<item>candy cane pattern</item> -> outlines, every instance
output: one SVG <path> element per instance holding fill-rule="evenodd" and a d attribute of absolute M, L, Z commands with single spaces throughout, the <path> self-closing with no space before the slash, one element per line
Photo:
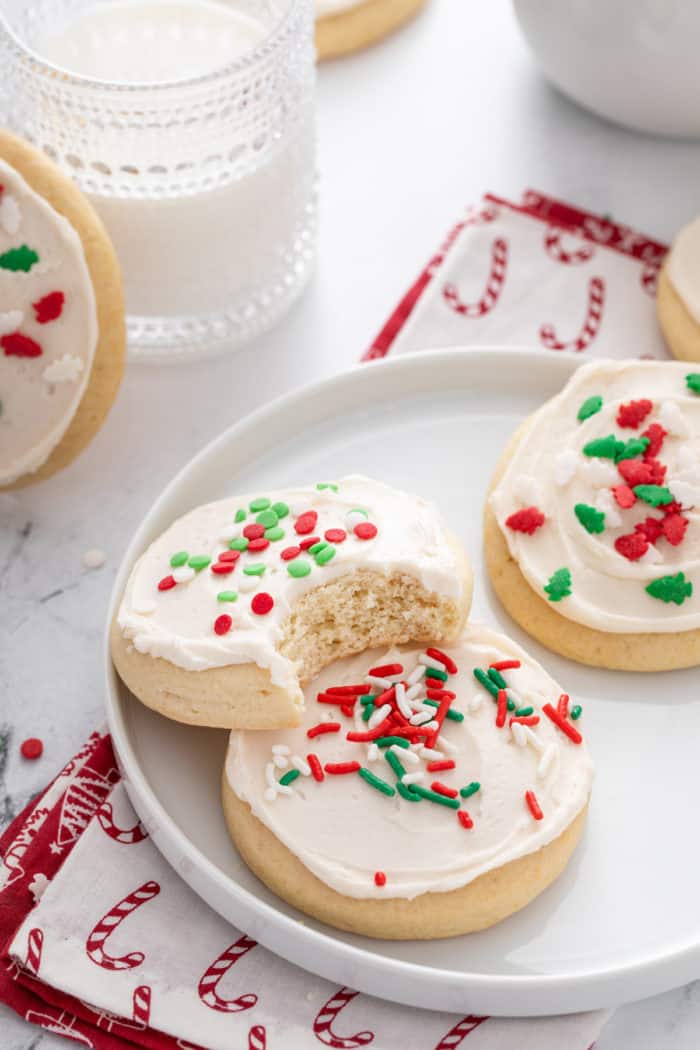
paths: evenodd
<path fill-rule="evenodd" d="M 569 265 L 575 265 L 587 262 L 592 258 L 595 248 L 589 243 L 585 243 L 580 247 L 568 252 L 564 247 L 562 242 L 564 231 L 560 227 L 551 226 L 545 231 L 544 242 L 545 251 L 554 261 Z"/>
<path fill-rule="evenodd" d="M 133 845 L 146 839 L 148 835 L 140 821 L 127 830 L 117 826 L 113 817 L 113 811 L 111 803 L 107 801 L 101 806 L 96 815 L 100 826 L 110 838 L 119 843 L 127 845 Z"/>
<path fill-rule="evenodd" d="M 257 1024 L 250 1029 L 248 1037 L 248 1050 L 266 1050 L 267 1045 L 266 1038 L 266 1031 L 264 1027 Z"/>
<path fill-rule="evenodd" d="M 462 316 L 472 319 L 484 316 L 494 308 L 500 297 L 505 280 L 508 258 L 508 245 L 506 240 L 502 238 L 496 238 L 493 242 L 491 252 L 491 265 L 484 292 L 480 299 L 471 303 L 464 303 L 461 299 L 457 287 L 452 283 L 447 283 L 443 289 L 443 298 L 450 308 Z"/>
<path fill-rule="evenodd" d="M 313 1031 L 319 1041 L 328 1046 L 342 1050 L 350 1050 L 354 1048 L 367 1045 L 374 1040 L 374 1033 L 367 1031 L 361 1031 L 350 1037 L 342 1037 L 335 1034 L 332 1030 L 332 1025 L 338 1015 L 359 993 L 343 986 L 326 1002 L 319 1012 L 313 1024 Z"/>
<path fill-rule="evenodd" d="M 650 245 L 642 253 L 642 266 L 640 274 L 640 281 L 642 289 L 653 299 L 656 295 L 659 271 L 665 254 L 654 250 Z"/>
<path fill-rule="evenodd" d="M 38 928 L 33 928 L 29 930 L 27 945 L 27 954 L 25 964 L 25 969 L 32 975 L 37 976 L 39 972 L 43 947 L 44 937 L 43 929 Z"/>
<path fill-rule="evenodd" d="M 47 1006 L 46 1010 L 56 1009 L 56 1013 L 53 1017 L 49 1012 L 44 1013 L 29 1009 L 25 1014 L 25 1020 L 50 1032 L 55 1033 L 92 1048 L 93 1044 L 89 1037 L 74 1026 L 79 1022 L 76 1016 L 61 1010 Z"/>
<path fill-rule="evenodd" d="M 202 977 L 198 986 L 198 994 L 200 999 L 205 1005 L 214 1010 L 227 1013 L 238 1012 L 249 1009 L 257 1003 L 257 994 L 246 994 L 230 1000 L 223 999 L 217 992 L 217 986 L 224 976 L 240 958 L 255 947 L 257 942 L 244 935 L 231 945 L 211 964 Z"/>
<path fill-rule="evenodd" d="M 548 323 L 542 325 L 539 335 L 541 343 L 547 348 L 555 350 L 572 350 L 580 353 L 592 343 L 599 331 L 605 299 L 605 285 L 603 279 L 599 277 L 594 277 L 589 280 L 588 291 L 588 303 L 586 315 L 583 325 L 578 335 L 573 340 L 565 341 L 558 339 L 554 326 Z"/>
<path fill-rule="evenodd" d="M 144 961 L 145 955 L 141 952 L 133 952 L 121 957 L 113 957 L 106 952 L 105 945 L 110 935 L 123 921 L 127 916 L 160 893 L 160 885 L 154 881 L 149 881 L 128 895 L 103 916 L 90 933 L 86 942 L 86 951 L 90 959 L 97 965 L 108 970 L 123 970 L 137 967 Z"/>
<path fill-rule="evenodd" d="M 27 874 L 22 863 L 22 859 L 41 826 L 50 812 L 48 808 L 38 807 L 30 816 L 22 827 L 9 848 L 2 858 L 1 862 L 5 870 L 0 872 L 0 893 Z"/>
<path fill-rule="evenodd" d="M 436 1046 L 434 1050 L 454 1050 L 465 1040 L 467 1036 L 483 1023 L 489 1019 L 487 1016 L 467 1015 L 450 1030 L 439 1042 Z"/>
<path fill-rule="evenodd" d="M 149 986 L 144 985 L 138 987 L 134 990 L 132 1002 L 132 1019 L 135 1025 L 144 1030 L 148 1027 L 150 1020 L 150 1016 L 152 992 Z"/>

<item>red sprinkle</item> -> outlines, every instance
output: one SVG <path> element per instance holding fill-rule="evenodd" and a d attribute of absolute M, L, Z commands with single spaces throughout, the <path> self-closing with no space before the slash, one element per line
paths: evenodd
<path fill-rule="evenodd" d="M 618 537 L 615 541 L 614 546 L 619 554 L 631 561 L 635 561 L 642 557 L 648 549 L 649 544 L 645 536 L 638 532 Z"/>
<path fill-rule="evenodd" d="M 507 693 L 505 689 L 499 689 L 497 699 L 497 707 L 496 726 L 501 729 L 505 724 L 507 711 Z"/>
<path fill-rule="evenodd" d="M 61 315 L 65 299 L 64 293 L 60 291 L 55 291 L 46 295 L 32 305 L 35 312 L 36 321 L 41 325 L 56 319 Z"/>
<path fill-rule="evenodd" d="M 636 429 L 651 411 L 653 407 L 652 403 L 649 399 L 645 399 L 634 400 L 626 404 L 620 406 L 617 416 L 617 422 L 620 427 Z"/>
<path fill-rule="evenodd" d="M 265 615 L 269 613 L 274 606 L 274 600 L 270 594 L 266 592 L 260 592 L 255 594 L 251 602 L 251 611 L 257 615 Z"/>
<path fill-rule="evenodd" d="M 331 763 L 326 763 L 324 767 L 326 773 L 333 775 L 347 774 L 357 772 L 360 768 L 359 762 L 355 761 L 347 761 L 349 762 Z"/>
<path fill-rule="evenodd" d="M 328 529 L 324 534 L 325 539 L 329 542 L 337 544 L 343 542 L 347 537 L 345 530 L 339 529 Z"/>
<path fill-rule="evenodd" d="M 313 777 L 316 781 L 320 782 L 324 780 L 324 773 L 320 762 L 317 756 L 310 752 L 307 756 L 307 760 Z"/>
<path fill-rule="evenodd" d="M 508 517 L 505 523 L 511 530 L 524 533 L 531 535 L 540 527 L 544 524 L 545 516 L 537 507 L 532 506 L 515 512 Z"/>
<path fill-rule="evenodd" d="M 539 820 L 543 819 L 543 814 L 536 796 L 533 791 L 529 790 L 525 792 L 525 801 L 534 819 Z"/>
<path fill-rule="evenodd" d="M 211 565 L 211 572 L 218 575 L 227 575 L 234 571 L 235 567 L 235 563 L 227 562 L 218 562 Z"/>
<path fill-rule="evenodd" d="M 307 538 L 302 541 L 300 541 L 299 546 L 301 550 L 305 551 L 316 544 L 320 542 L 320 538 L 315 535 Z"/>
<path fill-rule="evenodd" d="M 666 467 L 654 458 L 644 461 L 633 459 L 622 460 L 617 466 L 619 472 L 631 488 L 643 484 L 662 484 L 666 473 Z"/>
<path fill-rule="evenodd" d="M 281 551 L 280 556 L 282 560 L 287 561 L 292 560 L 297 557 L 298 557 L 301 552 L 301 547 L 297 546 L 288 547 Z"/>
<path fill-rule="evenodd" d="M 466 830 L 473 828 L 473 821 L 469 813 L 465 810 L 459 809 L 457 815 L 460 823 Z"/>
<path fill-rule="evenodd" d="M 426 767 L 428 772 L 436 772 L 450 770 L 455 768 L 455 761 L 448 759 L 443 760 L 438 760 L 429 762 Z"/>
<path fill-rule="evenodd" d="M 458 796 L 458 791 L 446 785 L 439 781 L 433 781 L 431 784 L 431 790 L 446 797 L 455 798 Z"/>
<path fill-rule="evenodd" d="M 506 660 L 495 662 L 490 664 L 490 668 L 500 671 L 512 669 L 516 669 L 521 667 L 521 661 L 514 659 Z"/>
<path fill-rule="evenodd" d="M 341 712 L 344 716 L 348 717 L 352 717 L 354 710 L 354 702 L 352 703 L 348 703 L 341 705 Z"/>
<path fill-rule="evenodd" d="M 514 723 L 530 726 L 538 725 L 540 720 L 538 716 L 534 715 L 530 716 L 513 716 L 510 720 L 510 726 Z"/>
<path fill-rule="evenodd" d="M 374 879 L 375 885 L 379 887 L 383 887 L 386 883 L 386 874 L 382 871 L 376 871 L 374 875 Z"/>
<path fill-rule="evenodd" d="M 227 614 L 222 614 L 214 621 L 214 630 L 217 635 L 225 635 L 230 631 L 232 624 L 232 617 Z"/>
<path fill-rule="evenodd" d="M 365 732 L 353 731 L 346 733 L 346 739 L 351 742 L 369 742 L 387 734 L 391 728 L 391 735 L 398 735 L 411 737 L 415 737 L 420 734 L 420 727 L 410 727 L 410 730 L 399 727 L 394 728 L 390 718 L 387 718 L 379 725 L 372 730 Z"/>
<path fill-rule="evenodd" d="M 612 490 L 615 500 L 622 509 L 628 509 L 632 507 L 636 501 L 636 497 L 632 489 L 627 484 L 614 486 Z"/>
<path fill-rule="evenodd" d="M 219 562 L 236 562 L 240 557 L 240 551 L 236 550 L 225 550 L 218 555 Z"/>
<path fill-rule="evenodd" d="M 306 535 L 312 532 L 317 523 L 318 515 L 315 510 L 310 510 L 301 514 L 297 519 L 294 526 L 296 532 L 300 535 Z"/>
<path fill-rule="evenodd" d="M 568 707 L 570 698 L 568 694 L 562 693 L 559 698 L 557 705 L 557 712 L 562 719 L 568 717 Z"/>
<path fill-rule="evenodd" d="M 353 695 L 368 695 L 371 691 L 371 686 L 367 684 L 358 684 L 356 685 L 350 685 L 330 687 L 325 691 L 328 694 L 342 696 Z"/>
<path fill-rule="evenodd" d="M 671 545 L 675 546 L 680 544 L 683 540 L 688 523 L 688 519 L 679 514 L 674 514 L 664 517 L 661 527 L 665 537 Z"/>
<path fill-rule="evenodd" d="M 39 738 L 27 738 L 21 745 L 20 750 L 23 757 L 29 760 L 36 760 L 43 754 L 43 741 Z"/>
<path fill-rule="evenodd" d="M 644 521 L 638 522 L 635 526 L 635 531 L 645 537 L 648 542 L 654 544 L 660 537 L 663 533 L 662 524 L 663 519 L 659 519 L 649 516 Z"/>
<path fill-rule="evenodd" d="M 176 586 L 176 581 L 172 575 L 168 575 L 160 580 L 158 584 L 158 591 L 166 591 Z"/>
<path fill-rule="evenodd" d="M 340 723 L 334 722 L 328 722 L 324 723 L 320 723 L 312 727 L 307 730 L 307 737 L 311 739 L 323 734 L 332 733 L 340 731 L 341 727 Z"/>
<path fill-rule="evenodd" d="M 378 529 L 372 522 L 362 522 L 355 525 L 354 532 L 357 537 L 362 540 L 370 540 L 377 536 Z"/>
<path fill-rule="evenodd" d="M 377 677 L 386 677 L 399 675 L 403 673 L 403 665 L 399 663 L 392 663 L 394 664 L 379 665 L 370 669 L 368 674 Z"/>
<path fill-rule="evenodd" d="M 453 701 L 456 697 L 456 693 L 452 691 L 439 688 L 427 688 L 426 692 L 428 699 L 440 700 L 448 698 Z M 435 679 L 436 682 L 440 680 Z"/>
<path fill-rule="evenodd" d="M 265 550 L 270 546 L 270 541 L 263 537 L 250 540 L 247 550 L 250 552 L 257 552 Z"/>
<path fill-rule="evenodd" d="M 449 674 L 454 674 L 458 673 L 458 667 L 452 658 L 441 650 L 430 646 L 426 651 L 426 655 L 442 663 Z"/>
<path fill-rule="evenodd" d="M 582 736 L 572 724 L 560 717 L 558 713 L 551 704 L 548 703 L 543 706 L 542 710 L 550 719 L 573 743 L 578 744 L 582 743 Z"/>
<path fill-rule="evenodd" d="M 649 438 L 649 443 L 643 457 L 646 460 L 653 459 L 657 457 L 660 451 L 667 432 L 659 423 L 653 423 L 643 432 L 643 436 Z"/>
<path fill-rule="evenodd" d="M 0 338 L 0 345 L 7 356 L 16 356 L 22 358 L 34 358 L 43 355 L 43 350 L 39 343 L 27 336 L 19 332 L 15 332 L 6 334 Z"/>
<path fill-rule="evenodd" d="M 348 694 L 328 693 L 323 692 L 318 694 L 317 695 L 317 703 L 335 704 L 341 706 L 345 705 L 348 701 Z"/>
<path fill-rule="evenodd" d="M 251 523 L 245 526 L 242 531 L 243 536 L 250 540 L 258 539 L 264 537 L 265 529 L 264 525 Z"/>

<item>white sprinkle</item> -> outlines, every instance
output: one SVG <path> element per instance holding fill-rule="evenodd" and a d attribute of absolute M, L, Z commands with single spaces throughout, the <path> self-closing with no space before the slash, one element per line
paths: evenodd
<path fill-rule="evenodd" d="M 481 707 L 484 699 L 483 695 L 479 694 L 473 697 L 469 702 L 467 706 L 470 713 L 474 713 L 478 711 Z"/>
<path fill-rule="evenodd" d="M 246 593 L 257 589 L 260 585 L 261 581 L 261 577 L 253 575 L 242 574 L 238 577 L 237 588 L 240 592 Z"/>
<path fill-rule="evenodd" d="M 413 686 L 421 681 L 425 674 L 425 667 L 419 664 L 409 676 L 407 680 L 409 686 Z"/>
<path fill-rule="evenodd" d="M 380 688 L 384 691 L 393 687 L 395 683 L 394 680 L 387 678 L 383 678 L 371 675 L 367 675 L 365 678 L 366 683 Z"/>
<path fill-rule="evenodd" d="M 288 758 L 284 755 L 279 754 L 275 754 L 273 758 L 273 762 L 275 766 L 279 769 L 283 770 L 287 768 L 289 764 Z"/>
<path fill-rule="evenodd" d="M 345 514 L 345 522 L 347 527 L 350 532 L 354 531 L 355 526 L 367 520 L 369 514 L 359 509 L 352 509 Z"/>
<path fill-rule="evenodd" d="M 8 235 L 12 236 L 17 233 L 20 225 L 21 217 L 19 206 L 14 196 L 4 193 L 0 199 L 0 224 Z"/>
<path fill-rule="evenodd" d="M 224 528 L 219 537 L 220 541 L 228 543 L 232 539 L 239 537 L 240 533 L 240 529 L 238 525 L 231 525 Z"/>
<path fill-rule="evenodd" d="M 135 599 L 133 607 L 134 611 L 139 615 L 150 615 L 156 611 L 157 607 L 157 603 L 151 599 L 145 598 L 141 600 Z"/>
<path fill-rule="evenodd" d="M 537 505 L 539 506 L 542 502 L 542 495 L 541 488 L 535 477 L 527 474 L 522 474 L 516 480 L 514 487 L 514 494 L 517 500 L 526 506 Z"/>
<path fill-rule="evenodd" d="M 307 776 L 311 775 L 311 770 L 306 760 L 301 755 L 293 755 L 291 759 L 293 767 L 299 771 L 303 776 Z"/>
<path fill-rule="evenodd" d="M 184 565 L 175 569 L 174 568 L 172 575 L 177 583 L 186 583 L 193 579 L 196 575 L 196 571 L 189 566 Z"/>
<path fill-rule="evenodd" d="M 421 726 L 430 723 L 434 715 L 434 710 L 432 707 L 429 712 L 423 711 L 419 711 L 415 714 L 411 716 L 409 720 L 411 725 L 416 726 Z"/>
<path fill-rule="evenodd" d="M 614 528 L 618 527 L 622 525 L 622 518 L 618 511 L 618 507 L 610 490 L 605 488 L 599 490 L 595 500 L 595 507 L 605 515 L 605 525 Z"/>
<path fill-rule="evenodd" d="M 600 459 L 593 458 L 580 466 L 580 472 L 589 484 L 596 488 L 605 487 L 609 488 L 618 483 L 619 483 L 619 475 L 614 467 L 607 461 Z"/>
<path fill-rule="evenodd" d="M 526 747 L 527 739 L 524 732 L 525 727 L 520 723 L 514 721 L 511 725 L 511 729 L 512 735 L 516 743 L 520 747 Z"/>
<path fill-rule="evenodd" d="M 550 744 L 544 752 L 537 767 L 537 774 L 538 778 L 542 779 L 546 777 L 556 753 L 556 745 Z"/>
<path fill-rule="evenodd" d="M 82 563 L 85 568 L 92 569 L 96 569 L 101 567 L 105 564 L 106 558 L 105 552 L 99 548 L 90 548 L 85 551 L 82 557 Z"/>
<path fill-rule="evenodd" d="M 407 701 L 407 695 L 405 687 L 402 683 L 398 683 L 396 686 L 395 694 L 397 706 L 402 715 L 406 718 L 410 718 L 412 710 Z"/>
<path fill-rule="evenodd" d="M 405 694 L 406 698 L 409 702 L 416 698 L 418 696 L 424 691 L 424 686 L 419 682 L 407 689 Z"/>
<path fill-rule="evenodd" d="M 441 747 L 445 749 L 447 752 L 452 754 L 457 753 L 458 749 L 454 744 L 443 736 L 439 736 L 437 741 Z M 435 725 L 437 726 L 437 722 Z"/>
<path fill-rule="evenodd" d="M 682 469 L 697 467 L 698 459 L 698 455 L 697 451 L 687 445 L 681 445 L 678 450 L 677 455 L 677 459 L 678 467 Z"/>
<path fill-rule="evenodd" d="M 277 782 L 275 774 L 275 768 L 273 762 L 268 762 L 265 767 L 265 775 L 267 784 L 271 787 L 275 789 L 277 788 Z"/>
<path fill-rule="evenodd" d="M 272 753 L 279 755 L 288 755 L 292 752 L 289 746 L 282 744 L 276 744 L 272 746 Z"/>
<path fill-rule="evenodd" d="M 372 713 L 367 724 L 369 729 L 372 730 L 382 723 L 392 710 L 391 705 L 387 703 L 382 705 Z"/>
<path fill-rule="evenodd" d="M 399 745 L 391 745 L 389 749 L 395 753 L 398 757 L 406 761 L 406 763 L 414 766 L 420 764 L 420 759 L 418 755 L 409 748 L 403 748 Z"/>
<path fill-rule="evenodd" d="M 540 752 L 544 750 L 544 745 L 540 737 L 534 731 L 530 726 L 523 726 L 527 741 L 536 751 Z"/>
<path fill-rule="evenodd" d="M 52 362 L 43 370 L 42 375 L 43 379 L 49 383 L 75 382 L 83 371 L 84 363 L 80 357 L 66 353 Z"/>
<path fill-rule="evenodd" d="M 410 784 L 419 782 L 425 779 L 425 773 L 422 771 L 412 772 L 403 774 L 400 781 L 404 784 Z"/>
<path fill-rule="evenodd" d="M 638 563 L 654 565 L 663 561 L 663 556 L 661 552 L 657 550 L 653 544 L 649 544 L 648 548 L 642 556 L 638 559 Z"/>
<path fill-rule="evenodd" d="M 425 654 L 421 654 L 418 658 L 419 663 L 427 667 L 437 670 L 444 671 L 444 665 L 439 661 Z"/>
<path fill-rule="evenodd" d="M 378 745 L 372 741 L 369 746 L 367 750 L 367 759 L 370 763 L 378 760 L 380 756 L 380 751 Z"/>
<path fill-rule="evenodd" d="M 0 314 L 0 336 L 8 334 L 17 330 L 22 323 L 23 319 L 23 312 L 20 310 L 11 310 Z"/>
<path fill-rule="evenodd" d="M 287 785 L 283 785 L 277 782 L 276 789 L 278 793 L 283 794 L 289 796 L 294 795 L 291 787 Z"/>
<path fill-rule="evenodd" d="M 423 745 L 418 752 L 420 756 L 430 761 L 444 759 L 444 753 L 436 749 L 429 748 Z"/>
<path fill-rule="evenodd" d="M 684 508 L 691 508 L 700 503 L 700 487 L 697 487 L 687 481 L 678 479 L 670 481 L 667 483 L 675 499 L 679 501 Z"/>
<path fill-rule="evenodd" d="M 678 437 L 687 437 L 690 433 L 690 428 L 678 403 L 671 400 L 667 400 L 662 403 L 658 413 L 658 419 L 661 425 L 670 433 Z"/>
<path fill-rule="evenodd" d="M 557 454 L 554 461 L 554 479 L 556 484 L 562 487 L 568 484 L 574 476 L 578 465 L 579 459 L 578 453 L 571 449 L 565 449 Z"/>

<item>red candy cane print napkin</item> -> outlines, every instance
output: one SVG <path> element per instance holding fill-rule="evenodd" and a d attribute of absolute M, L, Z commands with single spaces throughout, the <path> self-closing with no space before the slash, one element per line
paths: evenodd
<path fill-rule="evenodd" d="M 667 246 L 603 217 L 592 215 L 528 189 L 519 205 L 488 195 L 458 223 L 399 304 L 366 354 L 365 359 L 429 348 L 441 348 L 466 345 L 505 346 L 578 352 L 607 357 L 668 357 L 655 314 L 656 280 Z"/>

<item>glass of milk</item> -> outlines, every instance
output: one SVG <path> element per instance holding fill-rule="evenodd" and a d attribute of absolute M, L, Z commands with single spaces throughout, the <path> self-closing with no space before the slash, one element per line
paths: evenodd
<path fill-rule="evenodd" d="M 126 292 L 130 347 L 134 355 L 167 360 L 235 347 L 271 326 L 300 294 L 310 273 L 315 249 L 316 190 L 314 98 L 313 0 L 31 0 L 0 0 L 0 121 L 53 157 L 90 197 L 106 225 L 121 261 Z"/>

